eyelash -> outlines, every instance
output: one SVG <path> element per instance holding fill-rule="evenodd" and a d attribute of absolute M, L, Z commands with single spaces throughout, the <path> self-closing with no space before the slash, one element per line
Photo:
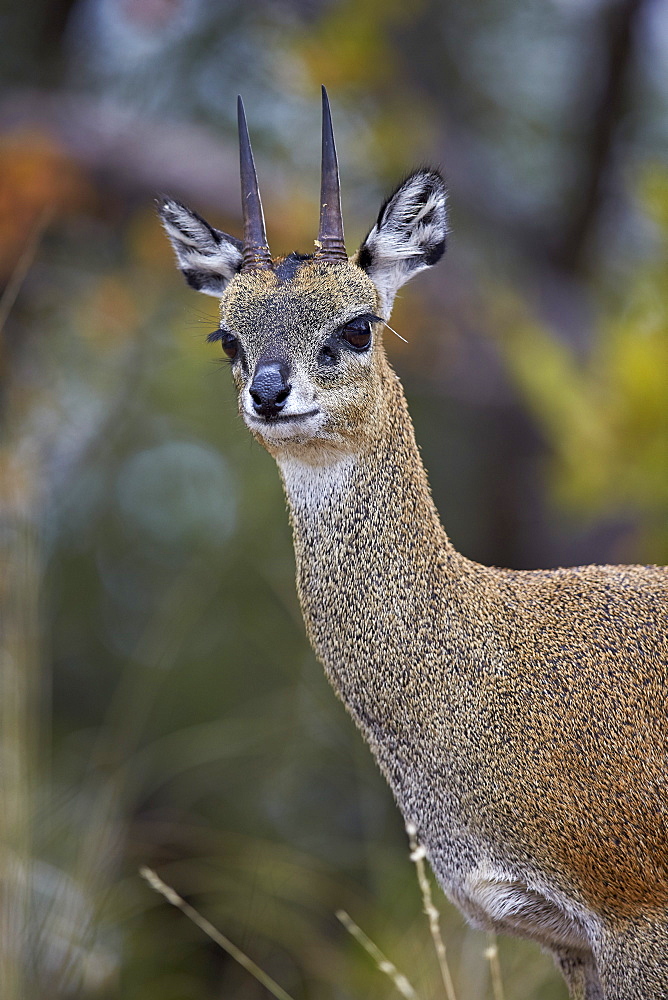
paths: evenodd
<path fill-rule="evenodd" d="M 225 358 L 230 362 L 235 361 L 239 355 L 239 337 L 222 328 L 220 328 L 207 336 L 207 342 L 213 342 L 220 341 Z"/>

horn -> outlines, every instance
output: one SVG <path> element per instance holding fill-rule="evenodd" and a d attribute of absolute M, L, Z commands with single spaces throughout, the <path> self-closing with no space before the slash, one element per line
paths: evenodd
<path fill-rule="evenodd" d="M 315 259 L 331 261 L 348 260 L 345 248 L 340 196 L 340 186 L 338 166 L 329 102 L 326 90 L 323 85 L 322 90 L 322 156 L 321 177 L 320 222 Z"/>
<path fill-rule="evenodd" d="M 242 98 L 238 96 L 238 119 L 242 205 L 244 229 L 243 262 L 239 272 L 272 269 L 272 261 L 268 246 L 261 200 Z"/>

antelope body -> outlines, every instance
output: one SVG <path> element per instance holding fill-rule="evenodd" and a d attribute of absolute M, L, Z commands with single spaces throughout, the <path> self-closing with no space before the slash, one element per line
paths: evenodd
<path fill-rule="evenodd" d="M 446 235 L 445 189 L 438 173 L 423 169 L 410 176 L 382 207 L 376 223 L 353 259 L 344 252 L 337 169 L 328 103 L 323 92 L 323 178 L 320 231 L 315 255 L 270 258 L 242 107 L 240 121 L 245 238 L 243 243 L 213 228 L 181 204 L 167 198 L 159 209 L 183 274 L 195 288 L 221 297 L 219 338 L 232 363 L 242 418 L 280 466 L 293 528 L 299 597 L 309 638 L 332 683 L 375 754 L 407 822 L 413 823 L 443 889 L 475 925 L 532 938 L 555 955 L 573 997 L 582 1000 L 643 1000 L 668 997 L 668 571 L 649 566 L 593 566 L 541 571 L 515 571 L 485 567 L 460 556 L 447 537 L 434 506 L 400 383 L 386 359 L 380 336 L 398 286 L 442 256 Z"/>

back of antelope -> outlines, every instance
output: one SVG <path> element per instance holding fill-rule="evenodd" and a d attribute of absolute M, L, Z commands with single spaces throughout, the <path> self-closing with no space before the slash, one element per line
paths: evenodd
<path fill-rule="evenodd" d="M 192 287 L 220 297 L 220 326 L 214 335 L 230 360 L 244 423 L 279 463 L 294 533 L 298 589 L 308 635 L 330 681 L 369 743 L 408 822 L 414 824 L 444 891 L 476 925 L 533 938 L 553 954 L 575 999 L 624 1000 L 668 997 L 668 572 L 658 567 L 596 566 L 525 572 L 483 567 L 459 555 L 446 536 L 433 504 L 400 384 L 385 355 L 381 339 L 397 289 L 414 274 L 440 260 L 446 241 L 445 188 L 436 170 L 417 170 L 384 203 L 372 229 L 353 258 L 345 254 L 337 165 L 329 106 L 323 89 L 323 157 L 320 227 L 315 254 L 271 258 L 243 109 L 239 108 L 244 241 L 222 233 L 175 200 L 165 199 L 159 211 L 183 273 Z"/>

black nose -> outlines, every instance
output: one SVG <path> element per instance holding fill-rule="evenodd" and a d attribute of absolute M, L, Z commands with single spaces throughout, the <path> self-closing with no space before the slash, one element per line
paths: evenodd
<path fill-rule="evenodd" d="M 279 362 L 268 362 L 258 366 L 249 390 L 255 411 L 259 414 L 268 418 L 275 417 L 283 408 L 292 387 L 287 381 L 289 373 L 286 364 Z"/>

